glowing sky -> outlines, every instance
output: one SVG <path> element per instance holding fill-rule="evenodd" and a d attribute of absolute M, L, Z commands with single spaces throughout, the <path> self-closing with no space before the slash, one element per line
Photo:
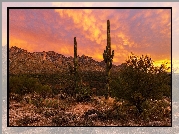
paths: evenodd
<path fill-rule="evenodd" d="M 9 36 L 10 46 L 17 46 L 32 52 L 33 51 L 47 51 L 51 50 L 68 56 L 73 56 L 73 38 L 76 37 L 78 45 L 78 53 L 80 56 L 84 54 L 94 58 L 96 60 L 101 61 L 103 60 L 102 55 L 106 45 L 106 25 L 108 19 L 110 20 L 111 32 L 112 49 L 115 51 L 114 64 L 120 64 L 125 61 L 130 53 L 132 52 L 137 55 L 147 54 L 151 56 L 153 60 L 158 62 L 164 60 L 169 61 L 171 56 L 171 9 L 10 9 L 9 16 Z"/>
<path fill-rule="evenodd" d="M 101 10 L 50 10 L 26 10 L 10 10 L 10 46 L 15 45 L 32 52 L 33 51 L 54 51 L 65 55 L 66 56 L 73 56 L 73 38 L 77 36 L 78 49 L 78 53 L 80 56 L 83 54 L 90 56 L 99 61 L 103 60 L 102 55 L 106 45 L 106 23 L 109 18 L 111 25 L 111 35 L 112 47 L 115 51 L 114 64 L 121 64 L 127 59 L 131 52 L 139 56 L 147 54 L 155 61 L 155 64 L 160 64 L 164 61 L 171 61 L 171 22 L 170 10 L 155 10 L 151 9 L 145 10 L 146 9 L 137 10 L 135 9 Z M 63 7 L 65 6 L 70 7 L 74 6 L 83 7 L 98 7 L 102 6 L 117 7 L 172 7 L 172 25 L 173 29 L 172 40 L 172 61 L 175 67 L 179 67 L 178 43 L 179 41 L 179 8 L 178 10 L 179 2 L 127 2 L 85 2 L 45 2 L 41 3 L 35 2 L 2 2 L 2 45 L 7 44 L 6 37 L 7 19 L 5 19 L 7 14 L 6 11 L 8 6 L 13 7 L 21 6 L 24 7 L 34 7 L 38 6 L 47 7 Z"/>

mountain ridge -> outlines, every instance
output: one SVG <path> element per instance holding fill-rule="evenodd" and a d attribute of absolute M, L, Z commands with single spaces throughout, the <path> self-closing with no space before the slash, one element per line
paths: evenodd
<path fill-rule="evenodd" d="M 71 56 L 67 57 L 63 55 L 53 51 L 44 52 L 46 51 L 40 52 L 29 52 L 26 50 L 15 46 L 11 46 L 13 47 L 9 48 L 9 70 L 10 74 L 29 73 L 52 73 L 68 71 L 69 65 L 73 66 L 73 57 Z M 78 56 L 78 60 L 79 66 L 80 71 L 105 71 L 105 63 L 104 61 L 98 62 L 100 61 L 96 61 L 91 57 L 86 56 L 83 54 L 82 56 Z M 120 65 L 117 66 L 113 64 L 112 71 L 117 71 L 120 67 Z"/>

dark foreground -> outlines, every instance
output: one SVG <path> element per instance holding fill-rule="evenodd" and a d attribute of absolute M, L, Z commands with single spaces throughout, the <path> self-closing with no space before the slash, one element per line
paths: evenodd
<path fill-rule="evenodd" d="M 164 97 L 163 100 L 155 101 L 148 101 L 148 109 L 144 110 L 140 115 L 135 107 L 122 100 L 115 100 L 114 98 L 110 98 L 107 100 L 100 96 L 94 96 L 90 99 L 86 101 L 80 102 L 70 97 L 65 97 L 60 94 L 52 98 L 48 98 L 44 99 L 37 94 L 30 94 L 22 96 L 15 94 L 10 94 L 9 117 L 9 125 L 12 126 L 171 126 L 171 115 L 170 100 Z"/>

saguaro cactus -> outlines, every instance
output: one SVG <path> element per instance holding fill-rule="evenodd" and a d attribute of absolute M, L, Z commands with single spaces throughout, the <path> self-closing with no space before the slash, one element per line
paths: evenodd
<path fill-rule="evenodd" d="M 114 55 L 114 49 L 111 53 L 111 44 L 110 29 L 110 22 L 111 21 L 107 20 L 107 43 L 106 50 L 104 50 L 103 57 L 104 60 L 106 64 L 106 71 L 105 69 L 106 73 L 106 92 L 105 97 L 107 100 L 110 94 L 110 89 L 109 85 L 110 79 L 110 70 L 112 67 L 112 63 Z"/>
<path fill-rule="evenodd" d="M 76 74 L 77 70 L 77 63 L 78 65 L 77 61 L 78 63 L 77 58 L 77 44 L 76 37 L 74 37 L 74 74 Z"/>
<path fill-rule="evenodd" d="M 77 44 L 76 37 L 74 37 L 74 77 L 75 87 L 75 91 L 77 87 L 77 67 L 78 63 L 77 56 Z"/>
<path fill-rule="evenodd" d="M 74 37 L 74 52 L 73 65 L 70 65 L 72 64 L 68 62 L 69 72 L 70 70 L 70 75 L 71 75 L 75 76 L 73 77 L 74 83 L 74 91 L 72 93 L 73 96 L 75 96 L 77 91 L 76 91 L 78 86 L 78 82 L 77 84 L 78 78 L 78 69 L 77 71 L 78 66 L 77 51 L 77 44 L 76 37 Z"/>

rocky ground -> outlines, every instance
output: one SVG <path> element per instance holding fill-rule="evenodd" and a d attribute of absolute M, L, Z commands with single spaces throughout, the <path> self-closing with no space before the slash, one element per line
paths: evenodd
<path fill-rule="evenodd" d="M 113 98 L 109 98 L 108 100 L 105 100 L 104 97 L 92 97 L 91 101 L 85 102 L 78 102 L 71 98 L 66 99 L 62 99 L 58 96 L 52 98 L 48 98 L 44 99 L 36 94 L 32 95 L 26 95 L 22 97 L 15 95 L 11 95 L 9 110 L 9 122 L 10 126 L 171 126 L 171 121 L 169 116 L 167 116 L 163 119 L 147 119 L 145 120 L 143 115 L 138 115 L 134 106 L 128 106 L 127 103 L 121 101 L 117 101 Z M 169 114 L 171 109 L 170 108 L 167 114 Z"/>

